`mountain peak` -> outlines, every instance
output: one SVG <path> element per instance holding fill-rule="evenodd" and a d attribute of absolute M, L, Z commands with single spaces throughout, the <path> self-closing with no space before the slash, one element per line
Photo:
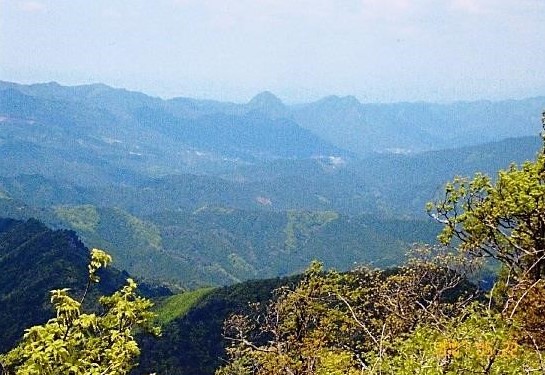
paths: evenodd
<path fill-rule="evenodd" d="M 286 112 L 286 108 L 282 101 L 269 91 L 265 91 L 260 93 L 255 96 L 248 102 L 247 107 L 252 111 L 257 111 L 262 112 L 273 117 L 277 117 L 281 116 Z"/>
<path fill-rule="evenodd" d="M 252 98 L 248 103 L 248 105 L 256 107 L 280 107 L 278 106 L 285 107 L 282 101 L 272 93 L 269 91 L 263 91 Z"/>

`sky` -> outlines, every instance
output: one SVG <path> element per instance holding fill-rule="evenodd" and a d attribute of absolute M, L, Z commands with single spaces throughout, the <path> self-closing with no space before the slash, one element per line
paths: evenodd
<path fill-rule="evenodd" d="M 521 98 L 545 94 L 545 0 L 147 0 L 0 0 L 0 80 L 28 83 L 56 81 L 67 86 L 99 82 L 166 98 L 182 96 L 245 102 L 260 91 L 269 90 L 288 103 L 307 102 L 329 95 L 353 95 L 363 102 L 429 101 L 444 102 L 463 100 Z"/>

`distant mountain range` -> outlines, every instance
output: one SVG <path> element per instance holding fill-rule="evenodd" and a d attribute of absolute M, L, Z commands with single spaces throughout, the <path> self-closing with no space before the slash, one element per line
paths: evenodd
<path fill-rule="evenodd" d="M 539 130 L 539 117 L 545 105 L 545 96 L 521 100 L 460 102 L 445 104 L 418 103 L 362 104 L 356 98 L 331 96 L 313 103 L 287 106 L 270 92 L 263 92 L 245 104 L 240 104 L 183 98 L 165 100 L 100 84 L 66 87 L 53 83 L 28 85 L 0 82 L 0 112 L 4 126 L 26 123 L 37 137 L 39 125 L 53 127 L 62 135 L 86 135 L 78 140 L 80 151 L 99 148 L 129 159 L 139 157 L 155 164 L 167 156 L 176 156 L 177 163 L 169 162 L 180 168 L 204 161 L 226 162 L 231 159 L 249 161 L 277 158 L 290 158 L 365 155 L 375 152 L 405 153 L 451 148 L 500 140 L 505 138 L 536 135 Z M 154 145 L 161 143 L 160 153 Z"/>
<path fill-rule="evenodd" d="M 363 104 L 353 97 L 329 97 L 310 104 L 286 105 L 269 92 L 261 93 L 245 104 L 178 98 L 164 100 L 99 84 L 65 88 L 55 83 L 28 85 L 0 82 L 0 207 L 5 216 L 23 219 L 36 217 L 54 227 L 75 230 L 88 246 L 100 246 L 112 251 L 120 266 L 137 276 L 159 279 L 187 286 L 227 284 L 251 278 L 288 275 L 303 269 L 312 259 L 321 258 L 327 265 L 347 270 L 356 261 L 388 266 L 399 261 L 410 242 L 433 241 L 437 229 L 423 211 L 425 203 L 440 192 L 444 183 L 457 174 L 471 174 L 479 170 L 490 174 L 512 163 L 532 159 L 540 147 L 539 120 L 545 97 L 516 101 L 439 104 L 413 103 L 385 104 Z"/>
<path fill-rule="evenodd" d="M 272 118 L 259 111 L 260 101 L 250 102 L 244 111 L 228 110 L 229 105 L 225 106 L 214 103 L 176 100 L 164 101 L 136 93 L 113 89 L 100 85 L 67 88 L 53 84 L 23 86 L 3 82 L 0 86 L 0 123 L 2 127 L 0 145 L 6 157 L 15 160 L 24 160 L 22 172 L 28 173 L 53 174 L 59 170 L 51 164 L 65 161 L 63 169 L 69 171 L 71 176 L 95 175 L 98 181 L 111 177 L 129 178 L 132 173 L 154 176 L 213 170 L 217 167 L 282 158 L 317 158 L 335 155 L 347 157 L 351 154 L 331 144 L 287 118 Z M 114 176 L 103 176 L 108 167 L 115 169 Z M 215 109 L 225 108 L 224 113 Z M 101 166 L 101 172 L 97 171 L 96 166 Z"/>

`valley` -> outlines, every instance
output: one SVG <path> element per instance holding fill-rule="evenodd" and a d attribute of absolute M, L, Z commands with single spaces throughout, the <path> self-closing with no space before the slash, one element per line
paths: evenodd
<path fill-rule="evenodd" d="M 351 98 L 328 97 L 315 103 L 287 106 L 269 92 L 260 94 L 244 105 L 183 98 L 165 100 L 104 85 L 65 87 L 55 83 L 27 85 L 4 82 L 0 83 L 0 153 L 0 199 L 5 215 L 21 219 L 36 217 L 53 227 L 75 230 L 88 247 L 108 248 L 120 267 L 137 276 L 152 280 L 165 280 L 181 287 L 229 284 L 259 277 L 275 277 L 301 272 L 312 259 L 322 259 L 328 268 L 349 269 L 356 263 L 391 266 L 403 260 L 403 249 L 415 242 L 433 242 L 437 229 L 424 212 L 425 203 L 435 197 L 449 177 L 482 171 L 489 174 L 511 163 L 532 159 L 541 143 L 536 135 L 538 108 L 545 102 L 542 98 L 494 103 L 412 104 L 368 105 Z M 358 140 L 359 146 L 346 144 L 343 140 Z M 422 144 L 423 138 L 434 143 Z"/>
<path fill-rule="evenodd" d="M 88 248 L 104 248 L 114 257 L 114 267 L 106 270 L 87 307 L 97 309 L 96 296 L 117 290 L 129 274 L 140 282 L 140 292 L 156 302 L 157 321 L 164 331 L 161 339 L 138 336 L 142 349 L 141 366 L 133 373 L 212 374 L 226 354 L 226 343 L 222 338 L 224 321 L 230 314 L 247 310 L 248 303 L 266 303 L 278 287 L 295 287 L 313 260 L 322 262 L 325 270 L 397 269 L 407 261 L 406 252 L 417 244 L 434 244 L 442 226 L 426 214 L 425 204 L 441 197 L 446 182 L 458 175 L 470 176 L 479 171 L 494 177 L 497 170 L 535 158 L 543 142 L 538 135 L 540 109 L 545 107 L 545 98 L 492 102 L 364 104 L 351 97 L 330 97 L 308 104 L 286 105 L 268 91 L 243 104 L 184 98 L 166 100 L 103 85 L 67 87 L 53 83 L 28 85 L 0 82 L 0 264 L 4 277 L 0 293 L 5 324 L 1 352 L 16 343 L 24 327 L 45 322 L 54 313 L 47 305 L 48 290 L 64 285 L 78 295 L 83 287 Z"/>

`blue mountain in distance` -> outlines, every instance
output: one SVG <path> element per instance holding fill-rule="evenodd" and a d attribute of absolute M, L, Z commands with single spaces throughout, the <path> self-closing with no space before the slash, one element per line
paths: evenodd
<path fill-rule="evenodd" d="M 28 155 L 28 150 L 47 150 L 52 154 L 44 160 L 52 160 L 61 158 L 87 160 L 90 168 L 97 165 L 110 164 L 112 169 L 121 169 L 150 176 L 173 174 L 184 172 L 200 172 L 224 166 L 256 162 L 278 158 L 318 158 L 331 156 L 350 157 L 351 153 L 333 145 L 286 117 L 270 117 L 264 112 L 274 108 L 261 99 L 251 102 L 242 110 L 227 110 L 230 106 L 222 106 L 217 103 L 177 100 L 166 101 L 130 91 L 110 88 L 104 85 L 91 85 L 75 87 L 64 87 L 53 83 L 27 86 L 8 83 L 0 83 L 0 115 L 2 119 L 2 131 L 0 135 L 4 147 L 8 147 L 14 159 Z M 32 162 L 24 173 L 40 172 L 31 168 Z M 275 101 L 274 111 L 278 111 L 279 107 Z M 193 112 L 189 117 L 183 114 L 189 111 Z"/>
<path fill-rule="evenodd" d="M 265 91 L 258 94 L 251 99 L 245 106 L 249 111 L 256 111 L 261 113 L 272 118 L 289 117 L 288 109 L 281 100 L 269 91 Z"/>
<path fill-rule="evenodd" d="M 23 85 L 0 82 L 0 205 L 11 216 L 25 218 L 38 216 L 50 225 L 66 226 L 77 231 L 87 244 L 106 247 L 119 259 L 120 265 L 137 276 L 155 277 L 158 271 L 149 264 L 150 257 L 158 264 L 163 276 L 186 285 L 225 284 L 251 277 L 285 275 L 298 271 L 318 256 L 329 261 L 332 266 L 345 269 L 357 259 L 378 262 L 379 253 L 384 265 L 397 262 L 404 244 L 381 227 L 371 229 L 369 224 L 399 219 L 406 228 L 403 235 L 424 231 L 429 224 L 422 208 L 453 174 L 470 174 L 478 170 L 492 173 L 499 168 L 531 158 L 539 148 L 541 98 L 513 101 L 440 104 L 410 103 L 365 105 L 353 97 L 331 96 L 310 104 L 287 105 L 270 93 L 265 92 L 242 104 L 182 98 L 165 100 L 100 84 L 70 87 L 54 84 Z M 429 234 L 405 240 L 412 242 L 435 237 Z M 495 143 L 466 146 L 496 138 Z M 274 254 L 291 254 L 278 260 Z"/>
<path fill-rule="evenodd" d="M 341 97 L 330 96 L 312 103 L 295 105 L 286 105 L 272 93 L 266 91 L 257 95 L 248 102 L 243 104 L 186 98 L 175 98 L 167 100 L 151 97 L 141 93 L 112 88 L 102 84 L 67 87 L 52 83 L 29 85 L 22 85 L 0 81 L 0 91 L 10 88 L 37 99 L 42 99 L 78 103 L 95 110 L 104 111 L 127 120 L 137 111 L 146 108 L 156 112 L 171 115 L 179 120 L 197 120 L 204 116 L 214 116 L 220 113 L 229 116 L 243 116 L 256 112 L 271 120 L 286 119 L 307 130 L 339 150 L 346 150 L 351 154 L 361 156 L 376 152 L 395 153 L 407 153 L 452 148 L 500 140 L 504 138 L 535 135 L 539 132 L 539 120 L 541 112 L 545 105 L 545 96 L 520 100 L 457 102 L 444 104 L 426 103 L 400 103 L 380 104 L 362 103 L 352 96 Z M 312 146 L 312 139 L 307 143 Z"/>
<path fill-rule="evenodd" d="M 447 104 L 419 103 L 365 104 L 352 97 L 342 97 L 330 96 L 319 101 L 294 108 L 292 117 L 297 123 L 336 145 L 362 156 L 373 152 L 388 153 L 410 153 L 453 148 L 497 141 L 505 138 L 536 135 L 540 129 L 540 116 L 545 104 L 545 97 L 530 98 L 521 100 L 458 102 Z"/>

